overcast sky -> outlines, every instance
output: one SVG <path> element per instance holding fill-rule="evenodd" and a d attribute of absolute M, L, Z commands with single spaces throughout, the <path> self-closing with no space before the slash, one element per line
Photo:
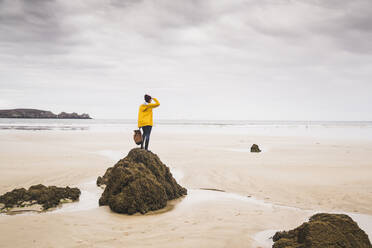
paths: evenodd
<path fill-rule="evenodd" d="M 97 118 L 137 118 L 138 105 L 143 102 L 143 94 L 147 93 L 159 99 L 162 105 L 156 111 L 156 119 L 237 119 L 260 120 L 372 120 L 372 0 L 186 0 L 182 1 L 162 0 L 0 0 L 0 109 L 25 107 L 51 110 L 55 112 L 66 111 L 86 112 Z"/>

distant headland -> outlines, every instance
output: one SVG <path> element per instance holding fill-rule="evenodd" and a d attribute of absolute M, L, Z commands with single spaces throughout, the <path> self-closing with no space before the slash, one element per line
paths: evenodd
<path fill-rule="evenodd" d="M 54 114 L 53 112 L 49 111 L 34 109 L 9 109 L 7 110 L 0 110 L 0 118 L 25 118 L 46 119 L 93 119 L 89 116 L 90 115 L 85 113 L 81 114 L 80 115 L 74 112 L 72 113 L 61 112 L 60 114 Z"/>

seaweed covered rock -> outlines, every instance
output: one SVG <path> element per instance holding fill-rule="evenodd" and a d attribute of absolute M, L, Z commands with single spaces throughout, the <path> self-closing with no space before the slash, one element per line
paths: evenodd
<path fill-rule="evenodd" d="M 40 184 L 38 185 L 33 185 L 27 190 L 23 188 L 15 189 L 0 196 L 0 203 L 3 204 L 3 209 L 7 209 L 17 207 L 25 207 L 37 204 L 41 205 L 44 210 L 59 205 L 61 201 L 67 200 L 74 201 L 78 200 L 81 193 L 79 189 L 77 188 L 49 186 L 49 187 Z"/>
<path fill-rule="evenodd" d="M 288 231 L 278 232 L 273 236 L 274 243 L 273 248 L 349 248 L 372 248 L 372 246 L 366 233 L 358 227 L 357 223 L 352 220 L 349 216 L 342 214 L 336 214 L 318 213 L 309 218 L 309 222 L 305 222 L 300 226 L 293 230 Z"/>
<path fill-rule="evenodd" d="M 258 153 L 262 151 L 260 150 L 258 145 L 257 144 L 253 144 L 251 147 L 251 152 L 255 152 Z"/>
<path fill-rule="evenodd" d="M 109 176 L 110 175 L 113 168 L 114 167 L 111 167 L 107 169 L 105 174 L 101 177 L 101 176 L 98 177 L 96 183 L 98 187 L 107 185 Z"/>
<path fill-rule="evenodd" d="M 100 180 L 100 184 L 104 182 L 105 177 L 107 180 L 106 187 L 99 201 L 99 205 L 107 205 L 115 212 L 128 214 L 132 214 L 139 212 L 143 214 L 149 211 L 157 210 L 165 207 L 168 200 L 172 200 L 187 194 L 187 190 L 178 184 L 172 175 L 168 167 L 162 163 L 158 156 L 152 152 L 137 148 L 131 150 L 125 158 L 120 160 L 112 167 L 107 170 L 105 174 Z"/>

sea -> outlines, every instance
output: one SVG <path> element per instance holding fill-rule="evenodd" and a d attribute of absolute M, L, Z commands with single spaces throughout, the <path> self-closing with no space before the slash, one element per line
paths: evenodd
<path fill-rule="evenodd" d="M 235 120 L 156 120 L 153 131 L 164 133 L 194 133 L 198 134 L 209 133 L 220 133 L 225 134 L 261 136 L 285 136 L 322 138 L 343 139 L 372 140 L 372 121 L 279 121 Z M 131 132 L 137 128 L 137 122 L 133 119 L 16 119 L 0 118 L 0 131 L 74 131 L 97 132 Z"/>

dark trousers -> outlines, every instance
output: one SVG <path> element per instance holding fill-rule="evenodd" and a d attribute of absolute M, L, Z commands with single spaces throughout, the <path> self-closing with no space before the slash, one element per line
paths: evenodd
<path fill-rule="evenodd" d="M 145 144 L 145 149 L 148 150 L 148 148 L 152 126 L 143 126 L 142 129 L 143 132 L 142 137 L 141 149 L 143 149 L 143 144 Z"/>

